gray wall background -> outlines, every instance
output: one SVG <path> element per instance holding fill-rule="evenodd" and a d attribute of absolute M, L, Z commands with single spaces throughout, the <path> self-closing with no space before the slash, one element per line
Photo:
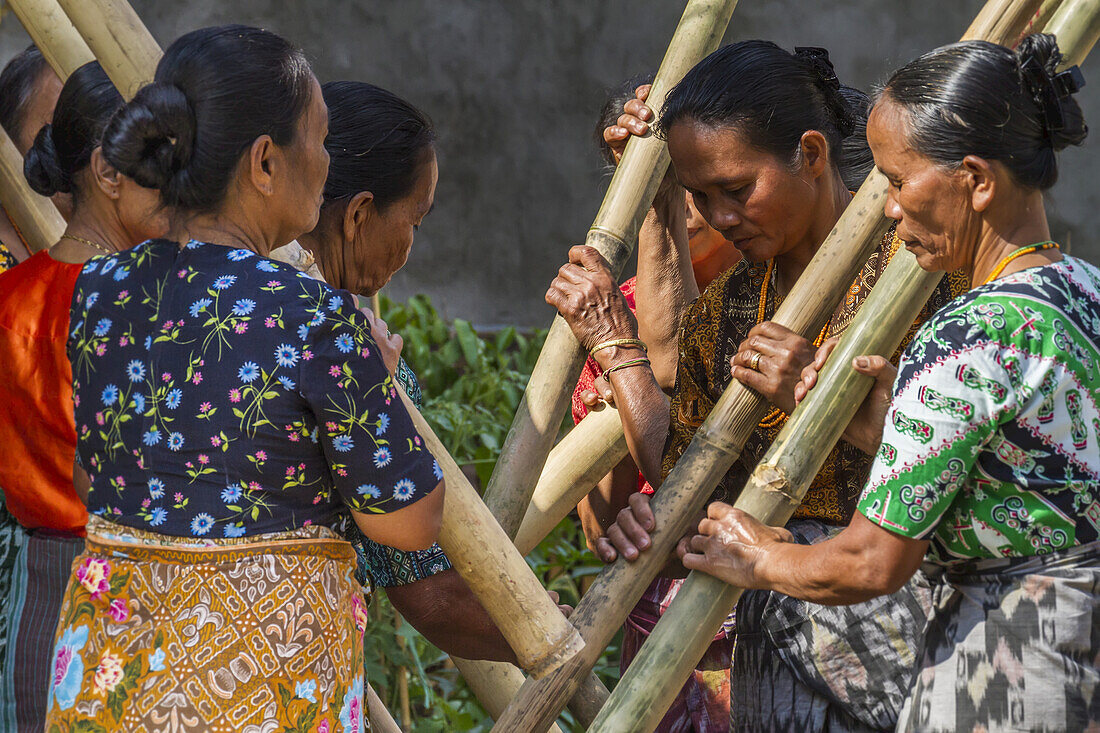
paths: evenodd
<path fill-rule="evenodd" d="M 593 140 L 594 122 L 607 90 L 634 73 L 657 67 L 684 5 L 678 0 L 186 0 L 130 0 L 162 46 L 190 29 L 232 21 L 263 26 L 286 36 L 308 51 L 320 80 L 362 79 L 392 90 L 428 112 L 436 123 L 441 174 L 435 210 L 420 229 L 408 264 L 386 290 L 392 298 L 427 292 L 446 317 L 463 317 L 480 326 L 548 324 L 553 313 L 541 298 L 571 244 L 582 241 L 606 186 Z M 786 47 L 813 45 L 828 47 L 841 80 L 865 89 L 920 52 L 956 40 L 982 5 L 982 0 L 926 0 L 922 3 L 875 0 L 741 0 L 725 39 L 769 38 Z M 1100 263 L 1100 245 L 1093 233 L 1100 220 L 1096 139 L 1064 154 L 1061 181 L 1051 194 L 1048 207 L 1056 239 L 1070 244 L 1074 253 Z M 1091 83 L 1080 96 L 1087 117 L 1100 131 L 1100 61 L 1092 60 L 1084 70 Z M 0 63 L 30 42 L 15 17 L 8 12 L 0 23 Z"/>

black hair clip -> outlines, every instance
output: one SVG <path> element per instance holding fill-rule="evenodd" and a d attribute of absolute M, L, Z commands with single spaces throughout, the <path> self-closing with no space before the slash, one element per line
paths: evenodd
<path fill-rule="evenodd" d="M 1084 85 L 1085 81 L 1079 67 L 1075 65 L 1059 73 L 1052 75 L 1034 55 L 1024 61 L 1019 68 L 1026 87 L 1039 110 L 1046 136 L 1050 138 L 1065 127 L 1065 120 L 1061 105 L 1062 100 L 1077 92 Z"/>
<path fill-rule="evenodd" d="M 835 91 L 840 90 L 840 83 L 837 77 L 827 49 L 819 47 L 797 47 L 793 50 L 795 55 L 806 60 L 828 89 Z"/>
<path fill-rule="evenodd" d="M 1078 92 L 1086 83 L 1079 66 L 1075 65 L 1055 75 L 1052 80 L 1057 94 L 1063 99 Z"/>

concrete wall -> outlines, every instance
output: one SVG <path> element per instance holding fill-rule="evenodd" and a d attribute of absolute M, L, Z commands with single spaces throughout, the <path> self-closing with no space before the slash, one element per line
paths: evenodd
<path fill-rule="evenodd" d="M 130 0 L 163 46 L 184 31 L 207 25 L 238 22 L 264 26 L 289 37 L 308 51 L 320 79 L 360 79 L 381 85 L 409 99 L 432 115 L 438 129 L 441 175 L 436 208 L 419 232 L 409 263 L 387 290 L 399 299 L 415 292 L 427 292 L 447 316 L 467 318 L 480 325 L 546 325 L 552 314 L 541 298 L 570 244 L 581 241 L 597 209 L 605 185 L 591 134 L 607 87 L 658 64 L 684 5 L 678 0 L 330 0 L 289 2 L 277 0 Z M 930 0 L 921 3 L 845 0 L 811 3 L 801 0 L 741 0 L 726 40 L 766 37 L 786 46 L 817 45 L 829 48 L 842 81 L 866 88 L 920 52 L 957 39 L 982 4 L 981 0 Z M 1099 168 L 1092 141 L 1065 154 L 1062 180 L 1050 197 L 1049 209 L 1057 238 L 1070 241 L 1074 252 L 1100 262 L 1100 245 L 1093 233 L 1100 220 Z M 0 61 L 4 61 L 29 41 L 10 13 L 0 22 Z M 1084 68 L 1092 83 L 1081 95 L 1087 117 L 1100 127 L 1100 61 Z"/>

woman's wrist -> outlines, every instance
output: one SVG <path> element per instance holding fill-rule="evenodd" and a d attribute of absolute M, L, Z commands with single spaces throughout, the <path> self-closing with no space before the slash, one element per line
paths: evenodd
<path fill-rule="evenodd" d="M 646 350 L 637 345 L 617 345 L 601 349 L 597 352 L 593 356 L 602 371 L 606 372 L 617 365 L 637 359 L 646 357 Z"/>

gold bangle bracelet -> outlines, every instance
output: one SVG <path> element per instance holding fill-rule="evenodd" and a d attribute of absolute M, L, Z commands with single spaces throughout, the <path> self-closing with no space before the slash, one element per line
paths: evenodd
<path fill-rule="evenodd" d="M 591 349 L 589 353 L 593 355 L 599 351 L 609 348 L 619 346 L 628 346 L 638 348 L 648 353 L 647 347 L 644 342 L 636 338 L 621 338 L 606 341 L 598 344 Z"/>

